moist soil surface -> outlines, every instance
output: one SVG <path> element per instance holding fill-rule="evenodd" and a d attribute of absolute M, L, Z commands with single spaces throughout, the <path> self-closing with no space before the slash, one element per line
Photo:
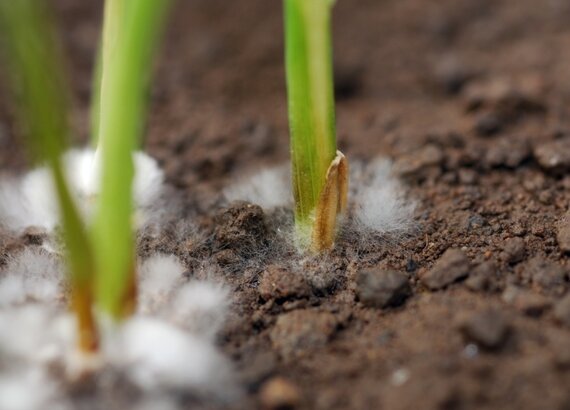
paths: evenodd
<path fill-rule="evenodd" d="M 189 276 L 213 275 L 222 278 L 234 292 L 234 309 L 218 343 L 235 364 L 246 395 L 229 408 L 372 409 L 570 409 L 570 285 L 569 280 L 570 218 L 567 214 L 570 192 L 570 3 L 562 0 L 539 2 L 535 0 L 375 0 L 339 1 L 335 7 L 334 26 L 338 135 L 341 149 L 352 160 L 368 161 L 388 156 L 417 206 L 415 229 L 407 236 L 356 241 L 350 232 L 340 238 L 332 254 L 319 258 L 299 256 L 280 232 L 291 225 L 291 210 L 283 209 L 267 212 L 249 203 L 225 203 L 220 190 L 233 179 L 288 160 L 288 135 L 283 63 L 282 10 L 279 1 L 180 0 L 166 35 L 153 88 L 146 150 L 162 164 L 173 193 L 182 203 L 167 214 L 167 222 L 139 233 L 139 253 L 172 252 L 186 263 Z M 92 65 L 98 38 L 102 4 L 98 1 L 53 0 L 61 29 L 72 87 L 73 121 L 77 143 L 86 141 Z M 3 171 L 19 171 L 27 167 L 4 84 L 0 101 L 0 164 Z M 0 237 L 3 258 L 25 245 L 34 246 L 42 240 L 32 233 L 17 237 L 4 231 Z M 207 408 L 225 407 L 205 402 Z"/>

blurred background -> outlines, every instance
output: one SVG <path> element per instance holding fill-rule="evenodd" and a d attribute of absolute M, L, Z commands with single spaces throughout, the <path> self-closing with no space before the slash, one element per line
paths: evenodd
<path fill-rule="evenodd" d="M 541 138 L 568 125 L 570 89 L 570 23 L 570 1 L 564 0 L 473 0 L 339 0 L 334 11 L 334 40 L 339 144 L 348 154 L 367 158 L 381 154 L 395 158 L 426 142 L 430 135 L 454 132 L 466 138 L 523 133 L 529 138 Z M 284 161 L 289 156 L 283 62 L 282 3 L 276 0 L 179 0 L 175 6 L 163 44 L 152 89 L 152 106 L 147 143 L 148 150 L 165 166 L 171 182 L 184 189 L 199 182 L 216 183 L 237 169 Z M 68 75 L 73 91 L 72 121 L 78 143 L 87 140 L 91 78 L 101 22 L 103 1 L 49 0 L 55 10 L 67 61 Z M 0 91 L 0 168 L 19 169 L 24 163 L 19 149 L 15 148 L 10 106 L 4 83 Z M 497 101 L 506 94 L 520 96 L 520 101 Z M 496 109 L 495 103 L 516 106 Z M 507 115 L 500 110 L 515 110 Z"/>

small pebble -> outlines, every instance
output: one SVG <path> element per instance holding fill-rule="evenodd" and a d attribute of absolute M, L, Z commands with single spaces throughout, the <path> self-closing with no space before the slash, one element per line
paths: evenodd
<path fill-rule="evenodd" d="M 476 116 L 474 124 L 474 129 L 476 133 L 480 136 L 491 136 L 496 134 L 501 131 L 504 126 L 504 122 L 502 118 L 498 115 L 492 112 L 486 112 Z"/>
<path fill-rule="evenodd" d="M 437 64 L 434 68 L 434 77 L 435 81 L 444 92 L 451 95 L 457 94 L 472 77 L 473 75 L 468 65 L 462 63 L 454 56 L 449 56 L 440 60 L 439 59 Z"/>
<path fill-rule="evenodd" d="M 394 172 L 399 175 L 405 177 L 421 177 L 427 168 L 438 167 L 444 162 L 444 153 L 436 144 L 428 144 L 427 145 L 414 152 L 397 159 L 394 164 Z"/>
<path fill-rule="evenodd" d="M 558 223 L 556 226 L 557 230 L 557 239 L 558 245 L 561 251 L 566 253 L 570 253 L 570 214 L 566 214 Z"/>
<path fill-rule="evenodd" d="M 506 137 L 500 139 L 489 148 L 483 160 L 484 164 L 489 168 L 505 167 L 510 168 L 516 168 L 523 162 L 531 156 L 531 149 L 527 139 L 516 137 Z"/>
<path fill-rule="evenodd" d="M 441 289 L 459 280 L 468 276 L 470 268 L 470 261 L 462 250 L 456 249 L 448 249 L 438 260 L 432 268 L 422 276 L 421 280 L 423 284 L 432 290 L 436 290 Z"/>
<path fill-rule="evenodd" d="M 273 265 L 267 268 L 262 274 L 258 289 L 260 297 L 264 300 L 274 299 L 279 300 L 301 298 L 309 296 L 310 290 L 308 283 L 301 274 Z"/>
<path fill-rule="evenodd" d="M 465 283 L 466 287 L 471 290 L 476 292 L 493 291 L 497 290 L 499 288 L 496 264 L 492 261 L 485 261 L 474 268 Z"/>
<path fill-rule="evenodd" d="M 557 320 L 561 323 L 570 328 L 570 294 L 568 294 L 555 305 L 554 310 L 554 315 Z"/>
<path fill-rule="evenodd" d="M 459 181 L 461 184 L 466 185 L 472 185 L 476 184 L 478 180 L 478 176 L 477 172 L 471 169 L 467 168 L 461 168 L 458 173 Z"/>
<path fill-rule="evenodd" d="M 262 208 L 256 205 L 241 201 L 236 201 L 229 206 L 218 211 L 215 217 L 216 225 L 214 233 L 214 248 L 221 250 L 232 249 L 238 256 L 247 257 L 251 256 L 258 252 L 264 241 L 267 236 L 267 228 L 265 219 L 265 215 Z"/>
<path fill-rule="evenodd" d="M 501 258 L 506 262 L 510 264 L 514 264 L 519 262 L 523 260 L 525 256 L 526 248 L 525 242 L 522 238 L 518 237 L 514 237 L 506 240 L 504 244 L 503 251 L 501 254 Z"/>
<path fill-rule="evenodd" d="M 558 174 L 563 173 L 570 170 L 570 137 L 560 139 L 545 143 L 542 143 L 536 146 L 533 151 L 533 155 L 541 167 L 547 171 Z"/>
<path fill-rule="evenodd" d="M 275 324 L 271 330 L 269 335 L 274 348 L 280 352 L 286 358 L 292 358 L 298 351 L 325 346 L 336 330 L 339 323 L 334 314 L 328 312 L 308 309 L 298 309 L 280 315 Z"/>
<path fill-rule="evenodd" d="M 409 380 L 410 376 L 410 372 L 408 369 L 404 368 L 400 368 L 393 372 L 391 376 L 391 384 L 395 386 L 401 386 L 407 382 Z"/>
<path fill-rule="evenodd" d="M 477 345 L 473 343 L 468 343 L 465 347 L 463 351 L 463 355 L 467 358 L 472 359 L 476 357 L 479 353 L 479 349 Z"/>
<path fill-rule="evenodd" d="M 259 394 L 260 403 L 262 408 L 268 410 L 276 410 L 295 409 L 300 405 L 301 399 L 301 394 L 298 387 L 288 380 L 282 377 L 274 377 L 266 382 L 261 388 Z"/>
<path fill-rule="evenodd" d="M 370 307 L 382 308 L 390 306 L 398 306 L 410 295 L 410 288 L 407 275 L 398 271 L 386 270 L 363 270 L 358 273 L 357 282 L 357 294 L 359 299 L 365 306 Z"/>
<path fill-rule="evenodd" d="M 552 307 L 552 302 L 547 298 L 541 295 L 525 290 L 513 285 L 509 285 L 502 294 L 502 298 L 506 303 L 511 304 L 518 310 L 528 316 L 536 317 L 541 316 L 544 312 Z"/>
<path fill-rule="evenodd" d="M 479 346 L 489 350 L 495 350 L 501 348 L 506 340 L 510 329 L 510 327 L 504 316 L 500 311 L 493 309 L 489 309 L 482 312 L 478 312 L 460 324 L 460 329 L 465 338 L 469 341 L 475 343 Z"/>
<path fill-rule="evenodd" d="M 549 350 L 553 353 L 554 365 L 560 370 L 565 371 L 570 370 L 570 349 L 567 347 L 570 346 L 570 335 L 567 333 L 554 333 L 550 338 L 550 345 Z"/>
<path fill-rule="evenodd" d="M 557 295 L 560 296 L 565 292 L 565 280 L 567 276 L 567 271 L 562 265 L 538 256 L 531 259 L 524 265 L 522 274 L 526 279 L 530 279 L 533 284 L 540 291 L 547 294 Z"/>

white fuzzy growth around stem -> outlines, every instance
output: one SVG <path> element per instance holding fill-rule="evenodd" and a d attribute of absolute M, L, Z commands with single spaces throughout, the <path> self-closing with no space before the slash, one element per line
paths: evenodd
<path fill-rule="evenodd" d="M 232 371 L 228 361 L 224 358 L 210 342 L 206 341 L 164 321 L 153 318 L 139 316 L 127 320 L 119 329 L 114 338 L 113 343 L 105 347 L 107 357 L 112 361 L 115 366 L 126 369 L 127 374 L 131 381 L 146 391 L 182 391 L 193 389 L 200 393 L 225 395 L 224 390 L 235 391 L 232 379 Z"/>
<path fill-rule="evenodd" d="M 404 188 L 400 181 L 392 175 L 392 162 L 384 158 L 378 158 L 368 163 L 360 161 L 352 161 L 350 168 L 348 206 L 353 223 L 352 230 L 381 235 L 386 234 L 402 233 L 407 231 L 414 225 L 413 216 L 416 206 L 415 202 L 406 197 Z M 278 166 L 272 168 L 264 169 L 235 181 L 224 189 L 224 196 L 228 201 L 243 200 L 259 205 L 266 210 L 270 210 L 276 207 L 292 205 L 292 200 L 290 170 L 288 166 Z"/>
<path fill-rule="evenodd" d="M 5 179 L 0 186 L 0 221 L 8 227 L 15 230 L 22 230 L 28 226 L 34 226 L 43 227 L 50 231 L 58 224 L 58 208 L 49 171 L 45 168 L 40 168 L 30 172 L 19 180 L 11 179 Z"/>
<path fill-rule="evenodd" d="M 292 204 L 290 166 L 278 166 L 273 168 L 264 169 L 235 181 L 224 189 L 224 196 L 228 201 L 243 200 L 260 206 L 266 210 L 282 206 L 287 206 Z"/>
<path fill-rule="evenodd" d="M 63 266 L 59 258 L 40 248 L 33 248 L 29 247 L 9 258 L 6 265 L 0 272 L 0 307 L 3 307 L 20 304 L 26 301 L 57 302 L 62 296 L 64 291 L 63 287 L 64 283 Z"/>
<path fill-rule="evenodd" d="M 192 281 L 181 288 L 176 294 L 170 306 L 169 312 L 171 316 L 172 321 L 180 326 L 185 328 L 192 333 L 200 336 L 208 340 L 213 340 L 215 336 L 220 330 L 224 322 L 231 301 L 229 291 L 225 288 L 219 285 L 204 281 Z"/>
<path fill-rule="evenodd" d="M 173 255 L 153 255 L 139 266 L 139 283 L 141 302 L 145 307 L 134 316 L 119 324 L 102 319 L 100 328 L 102 344 L 101 365 L 106 371 L 124 375 L 142 390 L 145 398 L 166 397 L 175 393 L 186 394 L 191 393 L 206 398 L 220 400 L 233 400 L 239 393 L 231 363 L 219 352 L 214 343 L 216 334 L 223 325 L 230 301 L 228 290 L 219 284 L 203 281 L 189 281 L 184 277 L 185 267 Z M 46 375 L 49 368 L 65 368 L 67 376 L 73 378 L 84 365 L 75 350 L 76 324 L 71 313 L 64 311 L 59 299 L 65 297 L 62 285 L 62 266 L 58 256 L 31 247 L 12 258 L 0 273 L 0 292 L 16 289 L 17 298 L 0 305 L 0 351 L 4 360 L 0 379 L 0 393 L 10 390 L 10 394 L 0 396 L 0 409 L 9 408 L 26 410 L 55 409 L 68 409 L 63 387 L 69 380 L 56 377 L 39 386 L 41 379 L 38 374 Z M 170 401 L 167 408 L 176 408 L 176 401 Z M 21 384 L 25 389 L 11 387 Z M 34 390 L 34 397 L 26 397 Z"/>
<path fill-rule="evenodd" d="M 29 367 L 10 374 L 4 374 L 0 375 L 0 409 L 11 410 L 41 410 L 45 409 L 56 410 L 67 410 L 72 408 L 68 402 L 62 398 L 58 387 L 50 378 L 43 369 L 36 367 Z"/>
<path fill-rule="evenodd" d="M 188 282 L 182 277 L 186 269 L 174 255 L 154 255 L 143 262 L 139 268 L 139 302 L 138 311 L 142 314 L 150 314 L 164 318 L 193 334 L 212 341 L 223 325 L 231 300 L 228 289 L 222 285 L 202 280 L 193 280 Z"/>
<path fill-rule="evenodd" d="M 53 181 L 50 170 L 44 166 L 31 171 L 18 180 L 5 180 L 0 183 L 0 218 L 9 228 L 18 231 L 30 226 L 42 227 L 51 232 L 59 223 L 59 209 Z M 82 150 L 70 150 L 64 156 L 63 160 L 65 172 L 68 180 L 71 192 L 81 213 L 88 219 L 92 215 L 99 190 L 100 182 L 100 164 L 101 160 L 99 152 L 88 149 Z M 162 171 L 154 159 L 142 152 L 135 152 L 133 156 L 135 168 L 135 175 L 133 183 L 133 196 L 136 207 L 140 210 L 149 207 L 159 196 L 162 190 L 164 176 Z M 144 213 L 138 217 L 140 222 L 146 219 Z"/>
<path fill-rule="evenodd" d="M 366 165 L 358 164 L 353 164 L 351 175 L 351 200 L 354 206 L 354 217 L 356 224 L 356 229 L 362 229 L 377 234 L 402 233 L 410 229 L 413 224 L 413 214 L 416 206 L 415 202 L 411 201 L 406 198 L 404 190 L 399 180 L 391 175 L 392 162 L 384 159 L 378 159 Z"/>
<path fill-rule="evenodd" d="M 52 306 L 43 304 L 29 304 L 18 307 L 0 310 L 0 349 L 6 357 L 22 361 L 30 365 L 44 365 L 52 362 L 65 360 L 74 347 L 74 335 L 75 327 L 73 317 L 67 312 L 63 313 Z"/>
<path fill-rule="evenodd" d="M 171 299 L 171 294 L 180 286 L 185 268 L 175 256 L 158 254 L 152 256 L 139 265 L 139 298 L 138 309 L 140 313 L 152 313 L 159 309 Z"/>

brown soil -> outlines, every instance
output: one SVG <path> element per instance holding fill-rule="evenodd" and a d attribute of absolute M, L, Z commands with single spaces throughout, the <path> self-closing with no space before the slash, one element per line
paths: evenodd
<path fill-rule="evenodd" d="M 269 215 L 251 204 L 224 205 L 218 190 L 230 179 L 255 169 L 287 161 L 288 147 L 280 1 L 180 0 L 165 42 L 154 90 L 147 150 L 164 165 L 169 183 L 182 195 L 185 207 L 157 232 L 141 232 L 139 252 L 175 252 L 188 264 L 190 273 L 211 259 L 235 292 L 235 309 L 219 343 L 234 360 L 247 394 L 231 408 L 376 409 L 570 409 L 570 280 L 569 275 L 570 227 L 565 217 L 570 197 L 570 24 L 570 5 L 567 1 L 505 0 L 383 0 L 339 1 L 335 9 L 335 57 L 338 99 L 338 127 L 341 149 L 351 158 L 390 157 L 418 203 L 419 232 L 408 238 L 355 245 L 350 237 L 341 240 L 330 257 L 301 259 L 275 229 L 280 224 L 290 224 L 291 214 L 285 209 Z M 74 122 L 80 139 L 85 139 L 91 70 L 100 20 L 100 1 L 56 0 L 74 90 Z M 0 99 L 0 164 L 3 170 L 22 168 L 22 154 L 15 148 L 7 98 Z M 179 220 L 191 216 L 200 235 L 180 236 Z M 14 239 L 2 233 L 0 247 L 13 249 Z"/>

